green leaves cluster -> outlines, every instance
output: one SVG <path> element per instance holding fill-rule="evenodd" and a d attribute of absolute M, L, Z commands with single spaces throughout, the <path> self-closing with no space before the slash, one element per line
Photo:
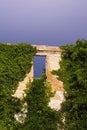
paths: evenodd
<path fill-rule="evenodd" d="M 60 68 L 56 73 L 61 81 L 63 81 L 65 92 L 65 102 L 62 103 L 61 113 L 63 118 L 65 118 L 64 125 L 64 130 L 87 130 L 87 41 L 83 40 L 77 40 L 76 44 L 74 45 L 69 45 L 62 47 L 63 51 L 62 55 L 62 59 L 60 63 Z"/>
<path fill-rule="evenodd" d="M 48 103 L 50 99 L 50 97 L 52 93 L 50 90 L 51 90 L 49 84 L 46 83 L 46 79 L 44 75 L 43 74 L 42 78 L 34 79 L 34 81 L 29 85 L 29 89 L 27 93 L 27 96 L 25 100 L 26 101 L 28 106 L 27 107 L 27 111 L 28 111 L 26 119 L 24 123 L 21 127 L 20 130 L 57 130 L 57 126 L 58 120 L 59 117 L 57 112 L 48 107 Z"/>
<path fill-rule="evenodd" d="M 18 86 L 18 82 L 23 80 L 26 75 L 30 70 L 31 69 L 33 56 L 35 55 L 36 51 L 35 47 L 34 49 L 30 44 L 22 44 L 24 43 L 18 44 L 11 44 L 9 45 L 0 43 L 0 129 L 11 130 L 16 130 L 17 126 L 18 126 L 18 122 L 16 120 L 15 121 L 14 114 L 20 111 L 20 108 L 22 104 L 21 105 L 20 100 L 12 96 L 17 88 Z"/>

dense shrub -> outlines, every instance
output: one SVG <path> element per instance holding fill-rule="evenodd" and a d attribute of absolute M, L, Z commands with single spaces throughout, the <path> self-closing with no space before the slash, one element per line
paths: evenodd
<path fill-rule="evenodd" d="M 35 55 L 36 51 L 35 47 L 34 49 L 30 44 L 22 44 L 24 43 L 18 44 L 13 44 L 15 45 L 10 44 L 10 45 L 0 43 L 0 129 L 7 130 L 17 130 L 16 128 L 18 125 L 18 121 L 17 123 L 14 117 L 14 114 L 19 111 L 20 111 L 21 104 L 19 99 L 12 97 L 12 96 L 17 88 L 18 84 L 18 82 L 23 80 L 26 75 L 30 70 L 31 69 L 33 56 Z"/>
<path fill-rule="evenodd" d="M 62 59 L 60 63 L 60 69 L 55 73 L 57 74 L 59 79 L 64 82 L 65 96 L 65 102 L 63 102 L 61 110 L 61 112 L 63 119 L 65 116 L 64 126 L 64 130 L 87 130 L 87 41 L 83 40 L 77 40 L 76 44 L 70 45 L 65 46 L 61 48 L 64 50 L 62 54 Z"/>

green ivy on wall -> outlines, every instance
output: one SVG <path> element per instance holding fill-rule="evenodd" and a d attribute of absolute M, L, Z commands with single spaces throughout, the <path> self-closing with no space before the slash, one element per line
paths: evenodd
<path fill-rule="evenodd" d="M 49 101 L 50 101 L 50 97 L 54 95 L 53 94 L 51 90 L 51 86 L 46 82 L 46 77 L 44 73 L 41 78 L 35 78 L 32 83 L 28 85 L 27 96 L 26 95 L 25 100 L 27 103 L 27 116 L 24 123 L 20 125 L 19 130 L 57 130 L 58 120 L 59 122 L 59 116 L 60 116 L 58 112 L 55 110 L 51 109 L 48 105 Z"/>
<path fill-rule="evenodd" d="M 65 117 L 65 119 L 63 127 L 64 130 L 87 130 L 87 41 L 85 40 L 79 40 L 81 39 L 77 40 L 76 44 L 75 44 L 64 46 L 61 48 L 64 50 L 62 54 L 62 59 L 60 63 L 60 68 L 59 70 L 55 72 L 58 76 L 58 79 L 62 81 L 63 81 L 65 92 L 65 99 L 66 99 L 62 104 L 61 113 L 64 120 Z"/>
<path fill-rule="evenodd" d="M 29 73 L 30 69 L 31 69 L 33 57 L 36 53 L 36 48 L 33 47 L 29 44 L 22 43 L 18 44 L 6 44 L 0 43 L 0 130 L 2 129 L 5 130 L 18 130 L 16 129 L 18 126 L 18 122 L 15 120 L 14 115 L 16 113 L 19 111 L 20 111 L 21 104 L 20 100 L 14 97 L 12 97 L 13 92 L 14 93 L 18 86 L 18 82 L 23 80 L 26 75 L 26 73 Z"/>

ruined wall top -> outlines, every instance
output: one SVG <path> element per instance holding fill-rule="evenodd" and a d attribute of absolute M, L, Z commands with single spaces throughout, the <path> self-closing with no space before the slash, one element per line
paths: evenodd
<path fill-rule="evenodd" d="M 43 45 L 32 45 L 37 48 L 38 51 L 46 51 L 57 52 L 61 52 L 62 51 L 59 47 L 55 46 L 51 46 Z"/>
<path fill-rule="evenodd" d="M 61 55 L 62 50 L 58 47 L 57 46 L 53 46 L 41 45 L 34 45 L 32 46 L 36 47 L 37 51 L 36 55 L 42 56 L 46 56 L 50 54 L 59 54 L 60 53 Z"/>

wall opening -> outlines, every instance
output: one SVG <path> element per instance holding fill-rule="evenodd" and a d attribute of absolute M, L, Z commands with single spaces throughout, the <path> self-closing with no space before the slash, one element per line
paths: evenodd
<path fill-rule="evenodd" d="M 42 74 L 43 70 L 44 71 L 46 67 L 46 57 L 44 56 L 35 56 L 34 59 L 34 78 L 40 78 Z"/>

